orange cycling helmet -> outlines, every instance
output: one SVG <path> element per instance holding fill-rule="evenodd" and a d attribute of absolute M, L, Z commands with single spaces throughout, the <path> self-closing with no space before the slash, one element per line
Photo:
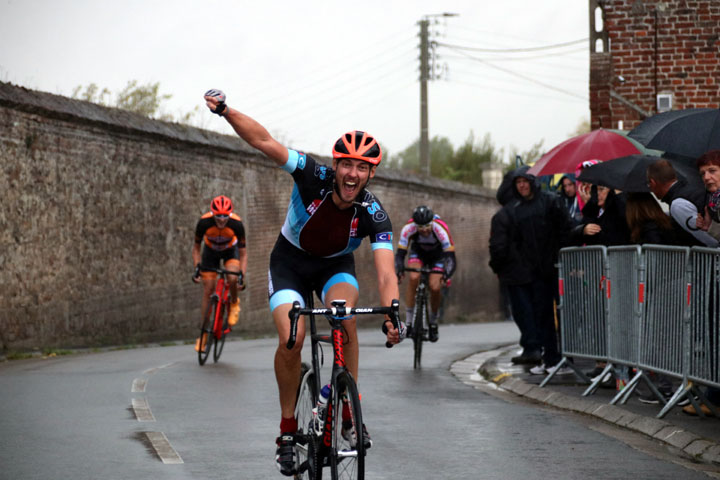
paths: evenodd
<path fill-rule="evenodd" d="M 214 215 L 229 215 L 232 213 L 233 209 L 232 201 L 227 196 L 221 195 L 214 198 L 211 203 L 211 210 Z"/>
<path fill-rule="evenodd" d="M 375 166 L 379 165 L 382 159 L 382 152 L 379 143 L 370 135 L 365 132 L 355 130 L 345 134 L 338 139 L 333 147 L 332 154 L 334 159 L 348 158 L 361 160 L 369 163 Z"/>

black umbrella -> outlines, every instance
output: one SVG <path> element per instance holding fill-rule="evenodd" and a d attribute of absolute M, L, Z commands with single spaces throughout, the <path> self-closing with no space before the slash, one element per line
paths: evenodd
<path fill-rule="evenodd" d="M 659 160 L 660 157 L 639 154 L 635 154 L 603 162 L 583 169 L 578 178 L 579 181 L 600 185 L 627 192 L 649 192 L 646 172 L 649 165 Z M 690 184 L 704 188 L 702 180 L 692 161 L 672 159 L 668 159 L 675 169 L 679 179 L 683 178 Z"/>
<path fill-rule="evenodd" d="M 647 147 L 696 159 L 704 153 L 710 150 L 720 149 L 720 109 L 704 108 L 694 108 L 689 109 L 670 111 L 654 115 L 646 119 L 627 135 Z"/>

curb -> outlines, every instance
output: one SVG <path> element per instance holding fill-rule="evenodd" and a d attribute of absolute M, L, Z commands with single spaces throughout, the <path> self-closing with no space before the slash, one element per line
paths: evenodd
<path fill-rule="evenodd" d="M 720 443 L 689 432 L 667 421 L 630 412 L 620 407 L 582 397 L 570 396 L 531 384 L 497 368 L 495 360 L 500 355 L 519 348 L 515 345 L 494 350 L 476 353 L 451 365 L 450 372 L 462 382 L 475 388 L 484 387 L 495 388 L 537 401 L 561 409 L 593 416 L 612 424 L 640 433 L 679 449 L 699 461 L 712 464 L 720 465 Z"/>

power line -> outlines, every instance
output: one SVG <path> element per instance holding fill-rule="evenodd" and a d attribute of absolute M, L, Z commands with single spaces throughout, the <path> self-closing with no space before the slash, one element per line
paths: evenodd
<path fill-rule="evenodd" d="M 286 94 L 291 94 L 309 88 L 316 87 L 320 84 L 317 79 L 319 76 L 324 78 L 320 82 L 336 81 L 340 75 L 357 74 L 357 65 L 363 65 L 389 54 L 396 53 L 398 48 L 406 44 L 411 40 L 413 50 L 415 47 L 415 34 L 409 35 L 405 32 L 400 32 L 388 36 L 370 45 L 364 52 L 369 52 L 368 48 L 380 44 L 384 48 L 378 52 L 373 52 L 360 57 L 353 55 L 351 59 L 352 66 L 348 67 L 332 62 L 328 67 L 327 62 L 325 67 L 317 69 L 311 65 L 304 66 L 303 72 L 313 72 L 314 76 L 307 81 L 290 92 L 283 92 Z M 265 97 L 272 94 L 272 90 L 285 87 L 288 82 L 284 82 L 273 85 L 266 85 L 266 88 L 261 89 L 254 92 L 249 92 L 247 97 Z M 405 37 L 402 41 L 388 46 L 388 41 L 399 37 L 401 34 Z M 256 105 L 267 105 L 276 101 L 274 100 L 258 102 Z M 251 108 L 255 106 L 251 104 L 247 107 Z"/>
<path fill-rule="evenodd" d="M 527 56 L 503 57 L 497 57 L 487 58 L 493 61 L 517 61 L 534 60 L 544 58 L 563 56 L 567 56 L 571 54 L 583 52 L 588 52 L 588 49 L 584 47 L 580 48 L 561 52 L 546 53 L 546 54 Z M 440 58 L 447 58 L 445 55 Z M 579 58 L 577 57 L 571 57 L 574 58 Z"/>
<path fill-rule="evenodd" d="M 276 121 L 284 121 L 284 119 L 295 116 L 297 112 L 302 112 L 303 115 L 326 108 L 335 108 L 330 104 L 334 101 L 341 98 L 348 100 L 361 95 L 363 91 L 373 87 L 376 83 L 386 82 L 396 74 L 413 71 L 406 67 L 411 67 L 412 60 L 409 60 L 390 71 L 384 71 L 381 76 L 371 72 L 372 79 L 368 81 L 366 77 L 358 77 L 352 82 L 337 83 L 334 88 L 324 90 L 320 93 L 311 95 L 304 95 L 301 100 L 288 103 L 289 95 L 282 97 L 286 104 L 277 108 L 271 110 L 264 113 L 260 112 L 257 116 L 262 117 L 269 117 L 278 112 L 282 112 L 283 115 Z"/>
<path fill-rule="evenodd" d="M 500 67 L 489 62 L 485 60 L 471 55 L 459 50 L 459 53 L 469 58 L 480 62 L 492 68 L 523 79 L 529 82 L 563 93 L 563 94 L 586 100 L 585 98 L 564 90 L 555 86 L 544 83 L 522 74 L 518 73 L 506 68 Z M 455 48 L 449 47 L 447 47 L 453 49 Z"/>
<path fill-rule="evenodd" d="M 535 47 L 515 48 L 493 49 L 481 48 L 457 45 L 449 44 L 442 42 L 435 42 L 435 45 L 450 48 L 456 50 L 465 50 L 488 53 L 514 53 L 540 51 L 560 48 L 577 44 L 589 41 L 588 37 L 585 38 L 556 44 Z"/>
<path fill-rule="evenodd" d="M 505 89 L 501 87 L 491 86 L 474 82 L 470 82 L 457 80 L 453 80 L 452 83 L 474 87 L 479 87 L 485 90 L 495 91 L 515 95 L 537 98 L 537 95 L 532 93 L 520 90 Z M 580 95 L 571 95 L 576 98 L 576 100 L 572 100 L 566 97 L 550 97 L 560 101 L 571 101 L 575 102 L 581 100 L 587 102 L 588 98 Z"/>

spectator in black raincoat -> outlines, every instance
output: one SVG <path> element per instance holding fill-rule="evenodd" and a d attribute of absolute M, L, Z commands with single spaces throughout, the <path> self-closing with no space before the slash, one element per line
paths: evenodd
<path fill-rule="evenodd" d="M 509 300 L 513 318 L 521 334 L 519 343 L 523 350 L 520 354 L 512 357 L 511 361 L 515 364 L 539 364 L 542 359 L 542 344 L 537 331 L 532 311 L 528 306 L 532 302 L 528 299 L 527 288 L 531 273 L 529 268 L 522 260 L 516 244 L 512 242 L 513 228 L 513 219 L 510 208 L 506 205 L 514 199 L 513 177 L 515 171 L 510 171 L 504 176 L 503 181 L 497 191 L 496 198 L 503 207 L 492 216 L 489 244 L 490 259 L 489 265 L 498 276 L 502 291 Z"/>
<path fill-rule="evenodd" d="M 530 373 L 543 374 L 555 368 L 561 359 L 555 326 L 553 301 L 557 296 L 557 270 L 555 266 L 557 262 L 559 249 L 567 244 L 569 232 L 571 227 L 569 215 L 560 197 L 555 193 L 542 190 L 535 176 L 528 174 L 529 167 L 525 166 L 514 171 L 512 178 L 512 198 L 503 209 L 502 215 L 506 215 L 507 230 L 505 244 L 506 251 L 513 253 L 505 257 L 496 255 L 493 259 L 493 269 L 497 272 L 511 264 L 520 266 L 516 268 L 527 280 L 519 289 L 524 292 L 522 299 L 525 310 L 532 312 L 532 318 L 543 348 L 542 357 L 543 364 L 532 368 Z M 571 369 L 563 368 L 558 374 L 571 373 Z"/>

